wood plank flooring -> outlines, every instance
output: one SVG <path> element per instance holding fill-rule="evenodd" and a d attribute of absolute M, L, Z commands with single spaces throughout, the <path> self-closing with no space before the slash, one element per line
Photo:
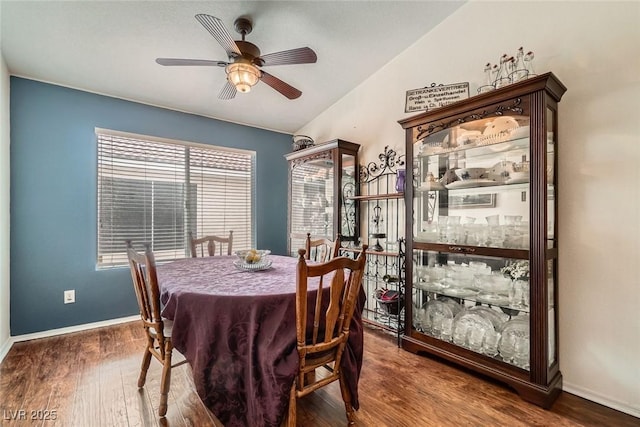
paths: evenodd
<path fill-rule="evenodd" d="M 196 393 L 188 364 L 173 369 L 167 418 L 158 418 L 160 364 L 152 360 L 146 386 L 139 390 L 137 384 L 142 353 L 145 343 L 140 323 L 133 322 L 120 325 L 15 344 L 0 366 L 0 426 L 60 426 L 83 427 L 146 426 L 203 426 L 223 426 L 202 404 Z M 365 329 L 365 354 L 360 386 L 360 410 L 356 412 L 356 425 L 378 427 L 459 426 L 640 426 L 640 419 L 627 415 L 563 392 L 551 410 L 544 410 L 521 400 L 517 394 L 507 387 L 454 366 L 433 359 L 412 354 L 397 348 L 393 338 L 375 330 Z M 332 427 L 346 425 L 346 419 L 338 385 L 334 383 L 308 396 L 298 404 L 298 425 L 308 427 Z"/>

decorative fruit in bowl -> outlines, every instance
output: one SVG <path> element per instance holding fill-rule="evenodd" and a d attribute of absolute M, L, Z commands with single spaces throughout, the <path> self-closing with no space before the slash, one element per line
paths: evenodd
<path fill-rule="evenodd" d="M 236 254 L 242 261 L 248 264 L 253 264 L 263 262 L 267 259 L 265 258 L 272 252 L 269 250 L 264 250 L 251 249 L 247 250 L 237 251 Z"/>

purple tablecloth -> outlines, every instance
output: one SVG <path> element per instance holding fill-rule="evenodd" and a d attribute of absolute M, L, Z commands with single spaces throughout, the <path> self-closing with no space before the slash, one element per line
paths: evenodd
<path fill-rule="evenodd" d="M 271 255 L 272 269 L 258 272 L 239 271 L 233 264 L 236 257 L 222 256 L 186 259 L 158 266 L 158 275 L 164 307 L 163 316 L 173 321 L 173 346 L 184 355 L 191 365 L 198 394 L 207 407 L 227 426 L 280 426 L 288 403 L 289 394 L 298 366 L 295 319 L 296 258 Z M 363 340 L 361 314 L 364 303 L 364 292 L 361 297 L 351 325 L 349 341 L 342 362 L 343 373 L 351 390 L 353 407 L 358 408 L 357 385 L 362 362 Z"/>

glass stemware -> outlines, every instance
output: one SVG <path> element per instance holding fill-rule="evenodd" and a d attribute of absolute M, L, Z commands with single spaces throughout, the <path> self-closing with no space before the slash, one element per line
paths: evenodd
<path fill-rule="evenodd" d="M 520 336 L 515 339 L 513 361 L 515 365 L 520 367 L 524 369 L 528 369 L 530 364 L 529 354 L 530 340 L 528 336 Z"/>
<path fill-rule="evenodd" d="M 500 334 L 498 333 L 495 333 L 486 335 L 483 347 L 484 353 L 492 357 L 496 356 L 498 353 L 498 345 Z"/>
<path fill-rule="evenodd" d="M 483 93 L 491 91 L 495 89 L 494 82 L 494 80 L 492 76 L 492 67 L 491 63 L 487 63 L 485 66 L 484 71 L 485 76 L 484 81 L 484 85 L 480 86 L 478 89 L 478 93 Z"/>
<path fill-rule="evenodd" d="M 510 58 L 507 54 L 503 54 L 500 60 L 500 65 L 497 72 L 495 83 L 495 88 L 497 89 L 505 86 L 509 84 L 510 80 L 508 76 L 508 72 L 507 68 L 508 66 L 507 62 L 508 62 Z"/>
<path fill-rule="evenodd" d="M 485 334 L 485 330 L 479 328 L 475 328 L 471 330 L 468 339 L 468 344 L 470 349 L 479 353 L 482 346 Z"/>
<path fill-rule="evenodd" d="M 525 68 L 523 47 L 519 47 L 515 60 L 512 61 L 512 70 L 509 76 L 510 76 L 511 82 L 514 83 L 526 79 L 528 75 L 527 69 Z"/>
<path fill-rule="evenodd" d="M 531 78 L 536 76 L 533 66 L 534 52 L 530 51 L 524 56 L 523 60 L 525 64 L 525 68 L 527 71 L 527 78 Z"/>

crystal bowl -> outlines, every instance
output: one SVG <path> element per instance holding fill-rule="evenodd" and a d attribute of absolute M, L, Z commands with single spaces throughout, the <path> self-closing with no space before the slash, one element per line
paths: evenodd
<path fill-rule="evenodd" d="M 236 256 L 245 264 L 262 264 L 266 263 L 268 255 L 272 252 L 269 250 L 262 250 L 251 249 L 247 250 L 235 251 Z"/>

